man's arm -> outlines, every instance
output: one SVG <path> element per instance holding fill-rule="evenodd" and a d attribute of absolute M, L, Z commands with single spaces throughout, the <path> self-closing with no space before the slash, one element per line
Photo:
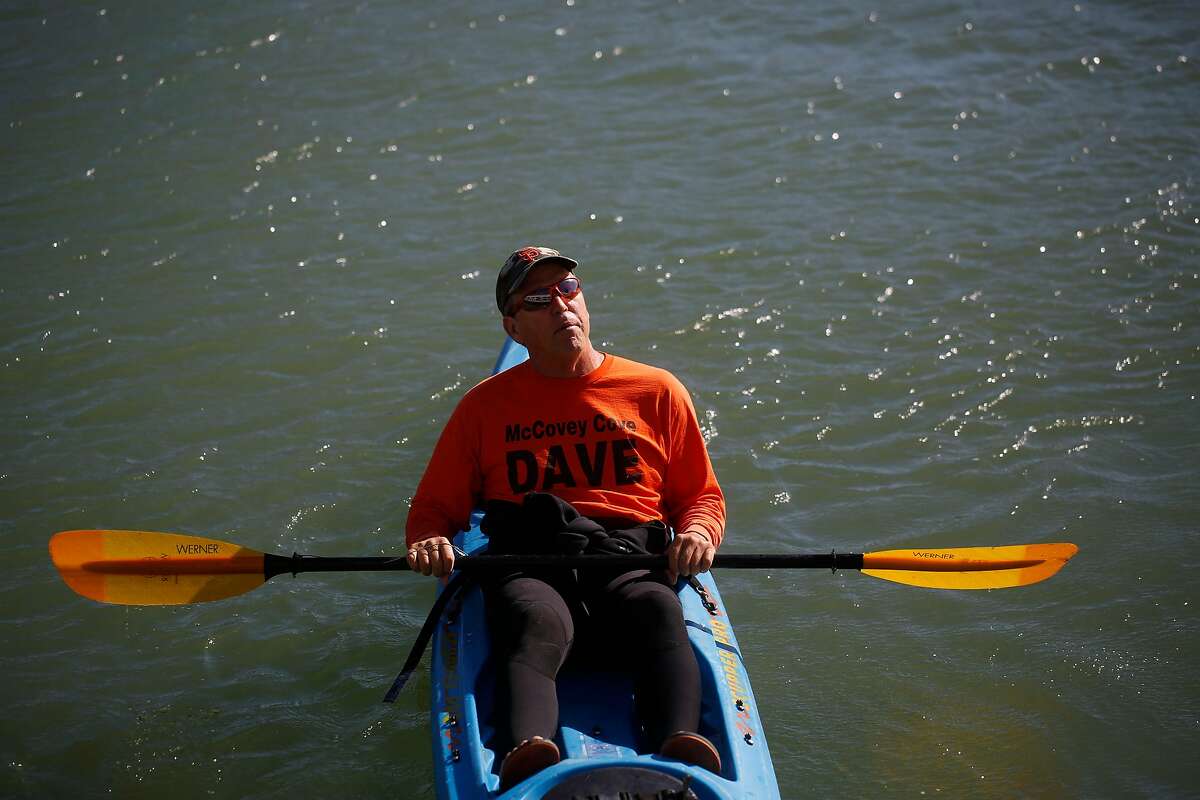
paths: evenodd
<path fill-rule="evenodd" d="M 676 535 L 667 549 L 668 575 L 672 580 L 679 575 L 692 575 L 709 570 L 724 531 L 725 515 L 725 501 L 710 460 L 690 397 L 684 387 L 677 380 L 673 380 L 671 409 L 669 425 L 670 439 L 670 454 L 664 498 L 671 515 L 670 521 L 676 528 Z"/>
<path fill-rule="evenodd" d="M 455 409 L 440 436 L 413 498 L 406 526 L 407 560 L 411 569 L 424 575 L 444 576 L 453 569 L 455 557 L 449 536 L 467 526 L 471 511 L 476 505 L 483 484 L 475 445 L 479 438 L 467 420 L 471 414 L 464 409 L 465 397 Z"/>

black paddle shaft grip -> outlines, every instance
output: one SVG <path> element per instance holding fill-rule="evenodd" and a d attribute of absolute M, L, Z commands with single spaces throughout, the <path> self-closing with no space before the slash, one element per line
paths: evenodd
<path fill-rule="evenodd" d="M 294 575 L 304 572 L 404 571 L 409 569 L 406 559 L 402 557 L 381 556 L 371 557 L 328 557 L 294 554 L 289 557 L 269 554 L 264 554 L 264 577 L 269 579 L 277 575 L 290 573 Z"/>
<path fill-rule="evenodd" d="M 479 571 L 532 568 L 556 568 L 573 569 L 588 568 L 665 569 L 668 561 L 664 555 L 552 555 L 483 554 L 474 556 L 460 556 L 455 563 L 456 570 Z M 323 557 L 296 554 L 290 557 L 264 554 L 264 574 L 267 579 L 284 573 L 359 571 L 402 571 L 410 569 L 405 557 Z M 714 559 L 713 568 L 754 569 L 862 569 L 863 553 L 832 553 L 826 554 L 718 554 Z"/>

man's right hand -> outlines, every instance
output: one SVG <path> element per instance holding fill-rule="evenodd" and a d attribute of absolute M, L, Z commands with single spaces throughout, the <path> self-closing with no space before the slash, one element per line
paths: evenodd
<path fill-rule="evenodd" d="M 410 545 L 407 552 L 407 561 L 412 571 L 428 576 L 442 577 L 449 574 L 453 569 L 455 561 L 454 551 L 450 541 L 445 536 L 433 536 L 416 542 Z"/>

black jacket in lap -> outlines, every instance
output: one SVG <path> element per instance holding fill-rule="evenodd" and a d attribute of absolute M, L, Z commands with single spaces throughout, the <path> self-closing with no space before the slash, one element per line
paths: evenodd
<path fill-rule="evenodd" d="M 560 554 L 569 555 L 592 554 L 661 554 L 667 547 L 667 528 L 663 522 L 656 520 L 640 523 L 624 520 L 594 520 L 583 516 L 569 503 L 549 493 L 532 492 L 524 496 L 522 504 L 505 501 L 488 501 L 480 528 L 489 538 L 489 552 L 499 554 Z"/>

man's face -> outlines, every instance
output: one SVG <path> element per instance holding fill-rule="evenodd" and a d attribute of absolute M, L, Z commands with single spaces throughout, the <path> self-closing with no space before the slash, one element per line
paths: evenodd
<path fill-rule="evenodd" d="M 547 307 L 527 310 L 522 307 L 521 298 L 539 288 L 551 285 L 571 274 L 563 265 L 552 263 L 536 265 L 509 300 L 509 314 L 504 317 L 504 329 L 515 340 L 522 344 L 535 355 L 569 354 L 582 352 L 590 342 L 590 320 L 582 291 L 569 301 L 555 294 Z"/>

